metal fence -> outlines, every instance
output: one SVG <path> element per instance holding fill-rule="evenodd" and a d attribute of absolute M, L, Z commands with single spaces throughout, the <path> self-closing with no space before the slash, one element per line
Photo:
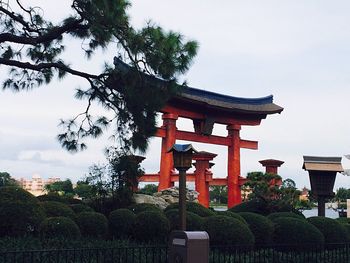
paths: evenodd
<path fill-rule="evenodd" d="M 100 248 L 69 249 L 49 250 L 13 251 L 0 252 L 0 263 L 83 263 L 167 263 L 167 258 L 168 250 L 166 246 L 140 246 L 136 247 Z M 231 246 L 210 247 L 210 263 L 301 263 L 305 262 L 328 263 L 334 262 L 341 263 L 346 263 L 350 262 L 350 244 L 334 244 L 325 246 L 261 246 L 257 247 Z"/>

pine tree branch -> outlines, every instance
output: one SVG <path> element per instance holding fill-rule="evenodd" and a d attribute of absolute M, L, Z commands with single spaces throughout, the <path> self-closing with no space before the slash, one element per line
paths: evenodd
<path fill-rule="evenodd" d="M 40 71 L 44 69 L 52 68 L 56 68 L 64 71 L 73 75 L 79 76 L 85 78 L 89 80 L 94 79 L 100 79 L 101 76 L 97 75 L 95 75 L 73 69 L 67 66 L 62 63 L 53 62 L 49 63 L 46 63 L 32 64 L 28 62 L 22 62 L 15 60 L 0 58 L 0 66 L 1 64 L 5 65 L 12 66 L 24 69 L 28 69 L 36 71 Z"/>

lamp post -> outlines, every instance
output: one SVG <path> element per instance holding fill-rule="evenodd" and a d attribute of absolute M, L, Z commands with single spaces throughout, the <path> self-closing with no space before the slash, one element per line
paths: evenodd
<path fill-rule="evenodd" d="M 341 163 L 341 157 L 326 157 L 308 156 L 304 156 L 304 160 L 303 169 L 307 170 L 309 173 L 311 188 L 311 190 L 317 199 L 318 201 L 318 216 L 325 216 L 325 203 L 327 198 L 334 196 L 333 189 L 337 172 L 344 172 Z"/>
<path fill-rule="evenodd" d="M 180 230 L 186 231 L 186 172 L 192 165 L 192 156 L 194 152 L 197 152 L 191 144 L 174 144 L 172 148 L 168 152 L 173 152 L 173 158 L 174 166 L 179 172 L 179 210 Z"/>

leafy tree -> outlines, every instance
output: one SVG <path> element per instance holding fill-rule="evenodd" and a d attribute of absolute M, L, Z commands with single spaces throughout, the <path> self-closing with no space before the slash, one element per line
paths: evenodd
<path fill-rule="evenodd" d="M 45 185 L 44 188 L 49 194 L 57 194 L 65 196 L 74 196 L 74 192 L 72 183 L 70 179 L 65 179 L 67 180 L 54 182 L 53 183 Z"/>
<path fill-rule="evenodd" d="M 210 186 L 209 191 L 210 196 L 210 200 L 213 202 L 216 202 L 220 204 L 227 204 L 227 186 Z"/>
<path fill-rule="evenodd" d="M 10 174 L 6 172 L 0 172 L 0 187 L 3 186 L 18 186 L 18 184 L 16 180 L 10 176 Z"/>
<path fill-rule="evenodd" d="M 86 88 L 77 90 L 76 97 L 87 101 L 86 109 L 81 113 L 70 119 L 60 121 L 64 131 L 57 136 L 63 147 L 70 151 L 77 151 L 87 148 L 83 139 L 90 137 L 99 137 L 103 132 L 104 128 L 112 126 L 115 130 L 114 135 L 124 151 L 129 153 L 133 149 L 144 151 L 147 146 L 147 139 L 155 133 L 156 114 L 170 97 L 176 94 L 182 88 L 177 83 L 177 77 L 187 71 L 197 51 L 198 44 L 194 41 L 186 41 L 182 35 L 176 32 L 166 32 L 160 27 L 150 21 L 142 29 L 134 29 L 130 23 L 127 11 L 131 4 L 128 0 L 71 0 L 71 13 L 59 23 L 54 23 L 44 18 L 45 10 L 39 7 L 26 6 L 21 0 L 15 1 L 0 1 L 0 65 L 7 65 L 10 69 L 8 79 L 3 83 L 3 88 L 15 91 L 29 90 L 52 81 L 56 76 L 59 80 L 69 74 L 85 79 L 87 84 Z M 65 61 L 63 57 L 65 50 L 69 48 L 68 40 L 79 40 L 87 59 L 92 59 L 96 51 L 111 48 L 116 51 L 112 66 L 111 58 L 98 75 L 75 68 L 72 63 Z M 103 116 L 92 116 L 91 107 L 94 102 L 103 106 L 108 112 Z"/>

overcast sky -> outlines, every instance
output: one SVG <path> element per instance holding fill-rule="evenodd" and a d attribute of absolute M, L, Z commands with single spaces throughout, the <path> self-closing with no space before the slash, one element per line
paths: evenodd
<path fill-rule="evenodd" d="M 184 78 L 193 87 L 233 96 L 246 97 L 261 97 L 273 94 L 275 103 L 285 108 L 281 114 L 271 115 L 257 127 L 242 126 L 241 138 L 259 141 L 259 150 L 241 150 L 242 177 L 249 171 L 263 170 L 258 160 L 273 158 L 286 162 L 278 171 L 284 179 L 291 178 L 296 182 L 298 187 L 309 186 L 308 174 L 302 168 L 302 155 L 339 156 L 350 153 L 350 105 L 350 2 L 346 0 L 327 1 L 323 0 L 290 0 L 282 1 L 240 0 L 202 1 L 138 0 L 132 2 L 130 13 L 133 25 L 139 27 L 150 19 L 168 30 L 179 31 L 189 39 L 197 40 L 200 46 L 198 54 L 191 68 Z M 62 81 L 53 81 L 50 85 L 41 87 L 32 91 L 15 94 L 9 91 L 0 91 L 0 171 L 7 171 L 13 176 L 30 178 L 35 172 L 43 177 L 58 176 L 62 179 L 70 178 L 74 181 L 82 178 L 92 164 L 104 161 L 103 149 L 109 143 L 104 139 L 91 141 L 87 151 L 73 155 L 60 148 L 55 136 L 61 131 L 57 126 L 60 118 L 68 118 L 84 110 L 84 103 L 73 99 L 74 90 L 79 87 L 86 87 L 87 83 L 77 77 L 68 77 Z M 104 61 L 112 62 L 115 50 L 111 49 L 86 62 L 80 50 L 80 42 L 68 42 L 65 57 L 74 66 L 97 73 L 102 67 Z M 193 143 L 196 149 L 218 153 L 213 170 L 215 177 L 226 177 L 227 148 Z M 69 1 L 26 1 L 34 5 L 44 5 L 45 15 L 49 18 L 57 20 L 69 13 Z M 160 139 L 153 139 L 143 164 L 147 172 L 159 172 Z M 350 178 L 337 174 L 336 187 L 350 187 Z M 183 120 L 177 128 L 190 129 L 192 124 Z M 225 127 L 216 126 L 215 133 L 226 136 Z M 7 70 L 3 65 L 0 70 L 3 80 L 6 76 Z M 350 162 L 343 158 L 343 168 L 350 168 Z"/>

